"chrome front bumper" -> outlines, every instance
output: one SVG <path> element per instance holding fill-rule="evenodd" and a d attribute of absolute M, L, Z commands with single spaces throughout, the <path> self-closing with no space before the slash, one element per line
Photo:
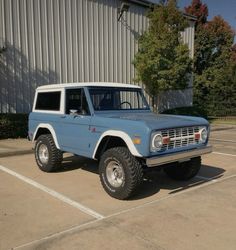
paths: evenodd
<path fill-rule="evenodd" d="M 157 166 L 174 162 L 182 161 L 186 161 L 191 159 L 192 158 L 200 156 L 204 154 L 211 153 L 212 151 L 212 146 L 205 146 L 207 147 L 196 149 L 194 149 L 186 151 L 175 153 L 163 155 L 146 159 L 146 165 L 149 167 L 153 167 Z"/>

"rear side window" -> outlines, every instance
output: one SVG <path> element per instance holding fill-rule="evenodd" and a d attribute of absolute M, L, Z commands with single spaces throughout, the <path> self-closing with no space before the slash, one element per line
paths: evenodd
<path fill-rule="evenodd" d="M 37 98 L 36 105 L 35 109 L 38 110 L 44 110 L 55 111 L 59 111 L 60 109 L 60 101 L 61 93 L 60 91 L 57 91 L 53 92 L 48 92 L 38 93 Z"/>

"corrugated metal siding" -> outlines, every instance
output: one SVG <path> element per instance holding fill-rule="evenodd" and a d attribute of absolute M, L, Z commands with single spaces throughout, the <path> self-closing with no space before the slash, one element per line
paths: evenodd
<path fill-rule="evenodd" d="M 29 112 L 33 101 L 34 91 L 37 86 L 50 83 L 96 81 L 104 81 L 132 83 L 135 76 L 135 70 L 132 63 L 138 45 L 136 40 L 137 36 L 147 29 L 148 21 L 145 16 L 146 8 L 133 4 L 127 13 L 124 13 L 122 22 L 117 22 L 117 9 L 120 5 L 120 0 L 0 0 L 0 47 L 7 47 L 6 51 L 0 56 L 0 112 Z M 184 34 L 184 40 L 191 43 L 193 39 L 190 26 L 188 33 Z"/>
<path fill-rule="evenodd" d="M 189 20 L 188 24 L 190 25 L 185 29 L 185 31 L 181 33 L 182 38 L 184 43 L 186 43 L 188 46 L 190 53 L 190 57 L 193 58 L 194 56 L 194 39 L 195 23 L 193 21 Z"/>

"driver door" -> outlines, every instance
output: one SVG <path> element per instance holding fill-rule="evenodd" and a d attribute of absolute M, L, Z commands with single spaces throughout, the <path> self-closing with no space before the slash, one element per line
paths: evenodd
<path fill-rule="evenodd" d="M 62 126 L 60 130 L 61 145 L 68 151 L 80 155 L 85 156 L 89 156 L 90 139 L 90 135 L 89 126 L 91 121 L 91 117 L 85 93 L 83 88 L 71 89 L 66 89 L 65 96 L 66 97 L 65 104 L 65 115 L 61 116 L 61 124 Z"/>

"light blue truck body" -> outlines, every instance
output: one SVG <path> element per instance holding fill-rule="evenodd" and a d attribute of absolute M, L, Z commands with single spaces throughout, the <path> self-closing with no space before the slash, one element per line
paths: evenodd
<path fill-rule="evenodd" d="M 164 150 L 153 152 L 150 149 L 153 132 L 179 128 L 185 128 L 198 126 L 204 127 L 209 131 L 209 124 L 204 118 L 185 116 L 165 115 L 155 114 L 148 108 L 145 110 L 121 110 L 95 111 L 89 94 L 88 87 L 85 82 L 84 86 L 76 85 L 77 88 L 83 88 L 88 104 L 90 112 L 88 115 L 80 115 L 66 114 L 65 109 L 65 89 L 75 88 L 75 85 L 54 85 L 53 89 L 61 92 L 61 104 L 59 112 L 48 112 L 35 110 L 35 102 L 33 110 L 30 114 L 29 119 L 29 137 L 31 141 L 36 141 L 39 129 L 47 129 L 53 136 L 57 148 L 64 152 L 68 152 L 85 157 L 96 159 L 96 154 L 99 146 L 103 139 L 108 136 L 114 137 L 118 137 L 123 140 L 134 156 L 146 159 L 149 158 L 168 155 L 196 149 L 203 149 L 207 147 L 208 138 L 204 143 L 195 144 L 195 143 L 180 147 L 175 147 L 168 150 Z M 36 92 L 35 101 L 40 91 L 48 91 L 40 87 Z M 138 137 L 139 143 L 135 142 Z"/>

